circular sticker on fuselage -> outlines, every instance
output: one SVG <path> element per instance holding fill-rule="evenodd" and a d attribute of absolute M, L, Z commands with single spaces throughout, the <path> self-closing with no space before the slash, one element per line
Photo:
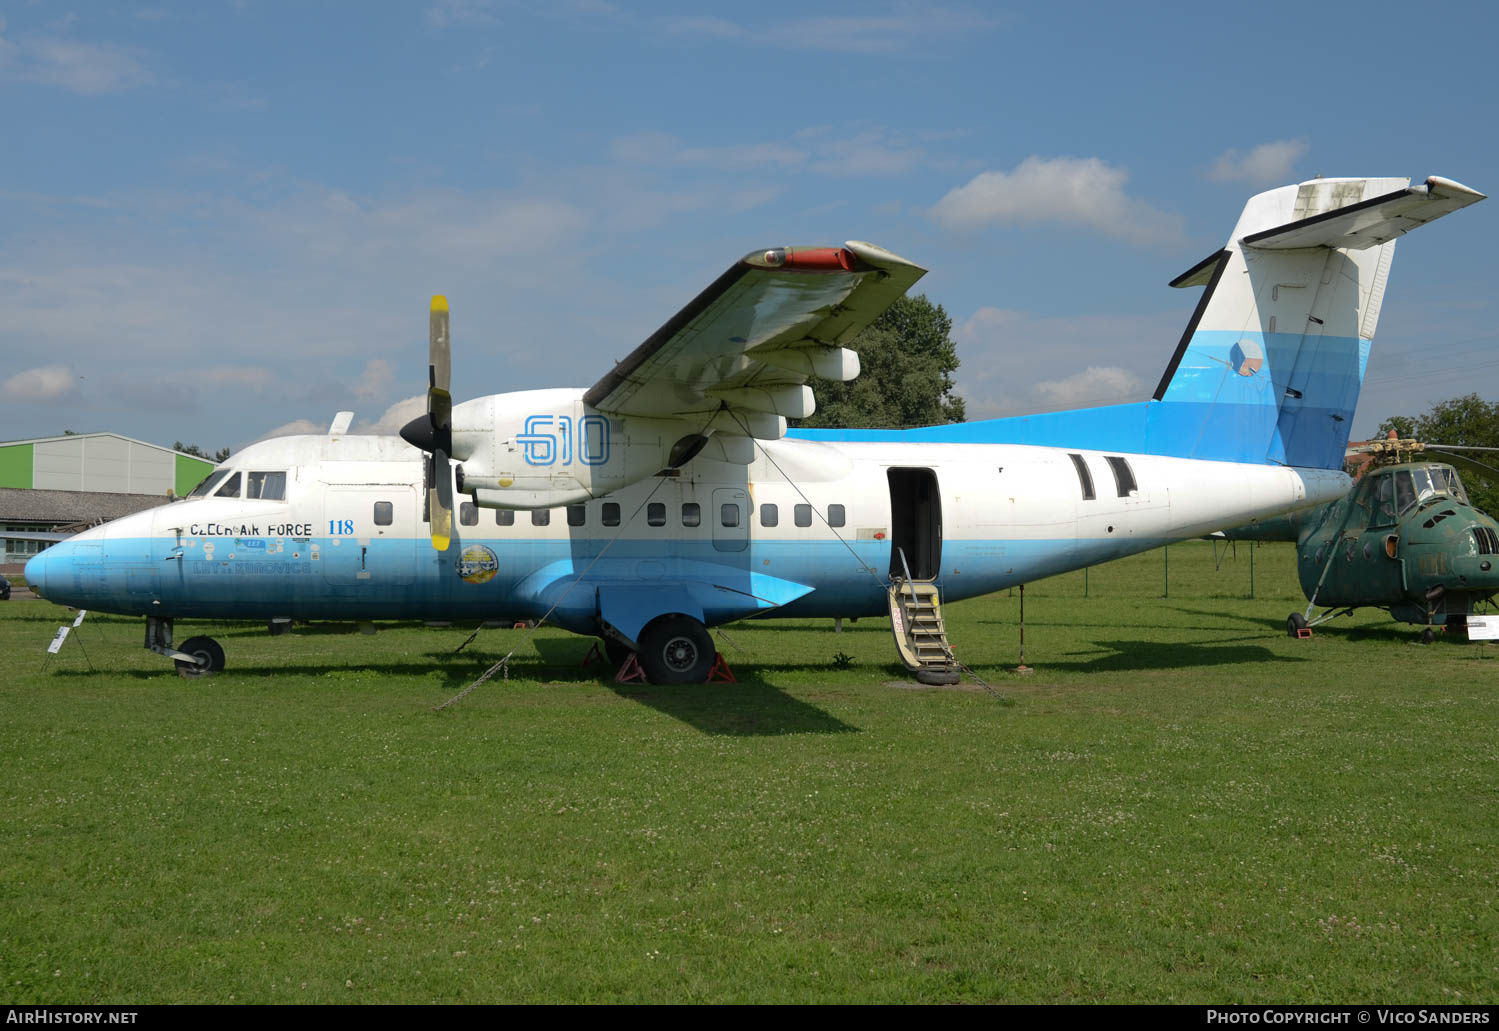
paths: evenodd
<path fill-rule="evenodd" d="M 474 544 L 466 547 L 461 554 L 458 564 L 458 573 L 464 581 L 475 584 L 485 583 L 494 578 L 498 570 L 498 560 L 494 551 L 484 545 Z"/>

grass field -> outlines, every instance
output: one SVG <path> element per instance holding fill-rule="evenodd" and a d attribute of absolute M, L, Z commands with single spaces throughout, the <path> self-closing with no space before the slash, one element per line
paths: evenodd
<path fill-rule="evenodd" d="M 578 666 L 590 642 L 558 631 L 488 631 L 455 656 L 468 631 L 393 625 L 372 638 L 332 624 L 273 638 L 257 625 L 178 624 L 178 638 L 210 632 L 226 646 L 228 671 L 190 682 L 140 647 L 143 621 L 92 615 L 44 671 L 44 647 L 68 613 L 43 601 L 0 604 L 0 1002 L 394 1002 L 1499 1001 L 1499 647 L 1442 640 L 1423 648 L 1415 630 L 1371 611 L 1295 642 L 1283 622 L 1301 600 L 1286 547 L 1261 547 L 1249 600 L 1249 550 L 1184 544 L 1160 551 L 1091 570 L 1027 588 L 1025 659 L 1037 672 L 1016 677 L 1018 593 L 955 605 L 948 612 L 955 649 L 995 690 L 915 688 L 896 666 L 887 622 L 750 622 L 727 627 L 722 646 L 741 683 L 672 688 L 614 684 L 601 668 Z M 509 679 L 487 682 L 451 709 L 432 710 L 518 644 Z"/>

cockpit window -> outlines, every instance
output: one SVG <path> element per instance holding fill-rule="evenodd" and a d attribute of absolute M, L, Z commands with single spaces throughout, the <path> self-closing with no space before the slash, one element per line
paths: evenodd
<path fill-rule="evenodd" d="M 1433 484 L 1430 472 L 1424 468 L 1413 470 L 1412 474 L 1416 496 L 1421 503 L 1431 499 L 1446 486 L 1444 481 Z"/>
<path fill-rule="evenodd" d="M 1396 502 L 1396 509 L 1402 516 L 1417 503 L 1417 497 L 1411 473 L 1406 470 L 1399 470 L 1394 473 Z"/>
<path fill-rule="evenodd" d="M 285 490 L 286 472 L 277 472 L 250 472 L 248 475 L 246 497 L 252 499 L 285 501 Z"/>
<path fill-rule="evenodd" d="M 1455 469 L 1443 466 L 1435 466 L 1431 468 L 1432 480 L 1445 479 L 1448 493 L 1467 504 L 1468 498 L 1465 490 Z"/>
<path fill-rule="evenodd" d="M 235 498 L 240 497 L 241 489 L 241 472 L 235 471 L 214 493 L 214 497 Z"/>
<path fill-rule="evenodd" d="M 1374 498 L 1373 513 L 1370 526 L 1392 525 L 1396 520 L 1393 478 L 1392 474 L 1386 473 L 1375 476 L 1373 488 Z"/>
<path fill-rule="evenodd" d="M 190 492 L 189 497 L 204 497 L 209 495 L 213 490 L 230 472 L 226 469 L 219 469 L 212 472 L 194 489 Z"/>

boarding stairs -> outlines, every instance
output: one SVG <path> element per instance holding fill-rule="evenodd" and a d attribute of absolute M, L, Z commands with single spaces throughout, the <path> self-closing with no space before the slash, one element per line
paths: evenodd
<path fill-rule="evenodd" d="M 947 640 L 938 585 L 932 581 L 912 581 L 904 554 L 900 554 L 906 577 L 894 577 L 887 591 L 892 631 L 901 660 L 920 683 L 936 685 L 957 684 L 961 676 L 961 668 Z"/>

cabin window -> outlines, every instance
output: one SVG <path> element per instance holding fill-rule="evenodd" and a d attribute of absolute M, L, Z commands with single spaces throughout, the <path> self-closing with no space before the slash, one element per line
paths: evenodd
<path fill-rule="evenodd" d="M 246 497 L 252 499 L 284 501 L 286 472 L 250 472 L 248 476 Z"/>
<path fill-rule="evenodd" d="M 1117 456 L 1107 456 L 1106 460 L 1113 472 L 1116 483 L 1118 497 L 1129 497 L 1137 488 L 1136 480 L 1128 463 L 1124 458 Z"/>
<path fill-rule="evenodd" d="M 584 505 L 569 505 L 566 510 L 568 525 L 573 527 L 584 526 L 586 521 L 586 509 Z"/>
<path fill-rule="evenodd" d="M 701 511 L 699 503 L 683 503 L 682 508 L 682 524 L 687 527 L 698 527 L 701 523 Z"/>
<path fill-rule="evenodd" d="M 812 523 L 812 510 L 810 504 L 798 504 L 794 506 L 794 522 L 797 527 L 809 527 Z"/>
<path fill-rule="evenodd" d="M 661 527 L 665 525 L 666 521 L 666 507 L 664 503 L 658 503 L 654 502 L 647 505 L 647 521 L 649 526 L 656 527 Z"/>
<path fill-rule="evenodd" d="M 760 505 L 760 522 L 763 527 L 774 527 L 778 525 L 778 506 L 774 502 Z"/>
<path fill-rule="evenodd" d="M 393 524 L 393 503 L 386 501 L 381 501 L 374 504 L 373 516 L 375 525 L 380 526 L 388 526 Z"/>
<path fill-rule="evenodd" d="M 229 474 L 229 470 L 220 469 L 212 472 L 188 495 L 192 497 L 201 497 L 206 496 Z"/>
<path fill-rule="evenodd" d="M 725 527 L 738 527 L 740 518 L 740 510 L 738 505 L 733 503 L 721 504 L 721 525 Z"/>
<path fill-rule="evenodd" d="M 1091 473 L 1084 458 L 1081 454 L 1073 453 L 1068 455 L 1074 465 L 1080 484 L 1083 500 L 1094 500 L 1096 495 Z"/>
<path fill-rule="evenodd" d="M 238 498 L 241 492 L 241 474 L 235 471 L 214 494 L 215 497 Z"/>
<path fill-rule="evenodd" d="M 827 511 L 827 521 L 829 526 L 835 528 L 844 526 L 846 518 L 845 513 L 845 507 L 840 504 L 829 504 Z"/>
<path fill-rule="evenodd" d="M 602 524 L 607 527 L 613 527 L 620 525 L 620 508 L 619 503 L 607 502 L 602 505 Z"/>
<path fill-rule="evenodd" d="M 1408 470 L 1399 470 L 1394 474 L 1396 509 L 1401 516 L 1416 504 L 1417 498 L 1411 474 Z"/>
<path fill-rule="evenodd" d="M 515 514 L 514 510 L 504 509 L 498 509 L 495 513 L 496 526 L 513 526 L 515 521 Z"/>
<path fill-rule="evenodd" d="M 531 511 L 531 521 L 533 526 L 547 526 L 550 522 L 551 513 L 549 509 L 539 509 Z"/>
<path fill-rule="evenodd" d="M 478 523 L 478 512 L 477 505 L 472 502 L 464 502 L 460 504 L 459 513 L 459 520 L 461 525 L 466 526 L 476 526 Z"/>

